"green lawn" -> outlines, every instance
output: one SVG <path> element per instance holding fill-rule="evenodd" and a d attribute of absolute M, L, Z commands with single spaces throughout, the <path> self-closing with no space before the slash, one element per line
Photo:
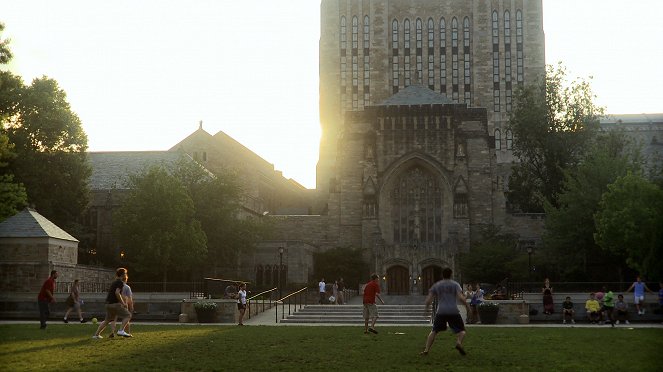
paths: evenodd
<path fill-rule="evenodd" d="M 567 328 L 502 328 L 474 327 L 469 329 L 465 344 L 468 355 L 463 358 L 453 349 L 455 338 L 448 332 L 439 335 L 430 354 L 425 357 L 419 356 L 429 329 L 421 327 L 379 327 L 379 335 L 363 335 L 363 327 L 312 327 L 152 325 L 133 325 L 134 339 L 90 339 L 96 326 L 89 324 L 50 324 L 45 332 L 35 325 L 0 325 L 0 370 L 14 371 L 33 370 L 149 370 L 186 371 L 190 370 L 259 371 L 275 370 L 400 371 L 404 370 L 495 371 L 660 371 L 663 348 L 663 329 L 630 329 L 625 327 Z"/>

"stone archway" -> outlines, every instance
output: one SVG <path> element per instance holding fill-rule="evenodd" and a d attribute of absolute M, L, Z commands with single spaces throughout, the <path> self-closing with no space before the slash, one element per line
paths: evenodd
<path fill-rule="evenodd" d="M 387 279 L 388 295 L 409 295 L 409 272 L 407 268 L 403 266 L 397 265 L 388 268 L 386 273 Z"/>
<path fill-rule="evenodd" d="M 421 282 L 422 286 L 422 294 L 426 295 L 431 286 L 442 278 L 442 267 L 435 265 L 431 265 L 423 268 Z"/>

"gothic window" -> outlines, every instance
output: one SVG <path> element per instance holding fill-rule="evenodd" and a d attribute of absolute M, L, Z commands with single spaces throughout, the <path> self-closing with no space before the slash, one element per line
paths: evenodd
<path fill-rule="evenodd" d="M 364 20 L 363 40 L 364 56 L 364 73 L 363 75 L 364 83 L 363 85 L 364 87 L 363 94 L 364 92 L 363 105 L 370 105 L 370 53 L 370 32 L 369 17 L 365 15 Z"/>
<path fill-rule="evenodd" d="M 341 100 L 341 106 L 344 106 L 345 101 L 346 83 L 346 73 L 347 69 L 346 62 L 347 64 L 346 55 L 347 42 L 346 39 L 347 38 L 346 31 L 346 18 L 341 16 L 340 33 L 340 76 L 341 82 L 340 86 Z"/>
<path fill-rule="evenodd" d="M 352 20 L 352 109 L 358 109 L 358 19 L 355 15 Z"/>
<path fill-rule="evenodd" d="M 508 150 L 512 150 L 513 148 L 513 137 L 512 132 L 511 130 L 507 130 L 506 133 L 506 149 Z"/>
<path fill-rule="evenodd" d="M 493 11 L 492 16 L 492 41 L 493 45 L 492 49 L 493 61 L 493 82 L 494 112 L 500 112 L 500 75 L 499 68 L 500 70 L 499 62 L 500 58 L 499 53 L 499 28 L 498 15 L 496 11 Z"/>
<path fill-rule="evenodd" d="M 422 74 L 423 70 L 422 41 L 422 20 L 417 17 L 416 24 L 416 69 L 417 75 L 416 77 L 418 81 L 416 82 L 421 83 L 423 76 Z"/>
<path fill-rule="evenodd" d="M 464 54 L 464 100 L 466 104 L 470 105 L 471 101 L 471 71 L 470 48 L 470 25 L 469 18 L 465 17 L 463 21 L 463 32 Z"/>
<path fill-rule="evenodd" d="M 507 9 L 504 14 L 504 52 L 505 74 L 505 85 L 506 111 L 510 113 L 512 106 L 512 95 L 511 78 L 512 74 L 511 55 L 511 32 L 510 17 L 510 13 Z"/>
<path fill-rule="evenodd" d="M 445 19 L 441 17 L 440 22 L 440 93 L 445 96 L 446 96 L 446 50 L 446 26 Z"/>
<path fill-rule="evenodd" d="M 399 30 L 398 21 L 394 19 L 392 23 L 392 93 L 397 93 L 399 86 L 399 63 L 398 58 L 399 52 Z"/>
<path fill-rule="evenodd" d="M 452 20 L 452 96 L 453 102 L 458 103 L 459 98 L 458 71 L 459 68 L 458 63 L 459 63 L 458 56 L 458 22 L 455 16 Z"/>
<path fill-rule="evenodd" d="M 410 55 L 410 23 L 409 19 L 405 19 L 404 24 L 404 82 L 404 86 L 407 87 L 411 84 L 411 69 L 410 62 L 411 64 Z"/>
<path fill-rule="evenodd" d="M 430 90 L 435 90 L 434 71 L 434 33 L 435 33 L 434 26 L 434 22 L 432 18 L 429 18 L 427 23 L 429 24 L 427 29 L 428 33 L 428 52 L 427 56 L 428 60 L 428 86 Z"/>
<path fill-rule="evenodd" d="M 516 31 L 517 65 L 517 81 L 520 85 L 524 80 L 523 77 L 524 73 L 523 48 L 523 25 L 522 14 L 521 10 L 516 10 Z"/>
<path fill-rule="evenodd" d="M 494 135 L 495 141 L 495 150 L 501 150 L 501 132 L 499 129 L 495 129 Z"/>
<path fill-rule="evenodd" d="M 257 265 L 256 270 L 256 285 L 258 286 L 262 286 L 263 284 L 263 269 L 262 265 Z"/>
<path fill-rule="evenodd" d="M 443 210 L 442 195 L 438 178 L 429 172 L 419 167 L 413 167 L 404 173 L 397 179 L 396 184 L 391 194 L 393 234 L 394 244 L 409 245 L 417 242 L 423 245 L 427 243 L 441 243 Z"/>
<path fill-rule="evenodd" d="M 457 193 L 454 197 L 454 217 L 461 218 L 468 216 L 468 199 L 466 193 Z"/>

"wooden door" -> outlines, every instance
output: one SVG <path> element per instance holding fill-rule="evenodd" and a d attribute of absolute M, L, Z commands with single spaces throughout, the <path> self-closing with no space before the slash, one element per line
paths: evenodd
<path fill-rule="evenodd" d="M 422 294 L 427 295 L 430 288 L 434 283 L 442 279 L 441 273 L 442 269 L 437 266 L 428 266 L 422 270 Z"/>
<path fill-rule="evenodd" d="M 388 295 L 409 295 L 409 274 L 408 269 L 402 266 L 391 266 L 387 271 Z"/>

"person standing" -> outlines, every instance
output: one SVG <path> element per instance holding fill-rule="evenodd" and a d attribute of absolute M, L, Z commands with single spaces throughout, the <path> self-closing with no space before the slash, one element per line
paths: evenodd
<path fill-rule="evenodd" d="M 544 314 L 551 315 L 554 311 L 553 293 L 553 289 L 550 285 L 550 280 L 546 277 L 544 281 L 544 285 L 542 288 L 543 300 Z"/>
<path fill-rule="evenodd" d="M 333 285 L 332 288 L 332 292 L 333 302 L 334 304 L 338 304 L 338 281 L 336 280 Z"/>
<path fill-rule="evenodd" d="M 465 306 L 467 312 L 469 313 L 470 309 L 459 283 L 451 279 L 452 271 L 449 267 L 442 270 L 442 279 L 436 283 L 430 288 L 425 304 L 426 313 L 435 297 L 438 303 L 432 329 L 428 335 L 426 341 L 425 348 L 420 354 L 424 356 L 428 354 L 435 340 L 437 333 L 446 330 L 448 325 L 452 332 L 456 334 L 456 348 L 461 355 L 467 355 L 462 345 L 463 340 L 466 334 L 463 321 L 458 308 L 457 303 L 459 302 Z"/>
<path fill-rule="evenodd" d="M 121 294 L 127 306 L 128 311 L 132 314 L 134 313 L 134 308 L 133 295 L 131 287 L 127 283 L 128 279 L 128 275 L 125 275 L 123 279 L 124 285 L 121 291 Z M 131 333 L 131 323 L 130 321 L 126 323 L 123 329 L 124 333 L 128 335 L 127 337 L 133 337 Z M 112 332 L 110 338 L 114 336 L 117 317 L 112 321 Z"/>
<path fill-rule="evenodd" d="M 645 314 L 644 304 L 645 296 L 645 291 L 652 293 L 654 292 L 647 287 L 646 283 L 642 282 L 641 277 L 638 275 L 635 282 L 628 288 L 626 292 L 634 291 L 634 303 L 638 312 L 638 315 L 642 315 Z M 641 304 L 643 305 L 641 309 Z"/>
<path fill-rule="evenodd" d="M 326 279 L 322 278 L 318 285 L 319 285 L 319 294 L 320 298 L 319 300 L 319 304 L 323 304 L 326 303 L 326 285 L 325 280 Z"/>
<path fill-rule="evenodd" d="M 345 302 L 345 294 L 344 292 L 345 288 L 345 284 L 343 278 L 339 278 L 338 283 L 338 293 L 337 302 L 339 305 L 343 305 Z"/>
<path fill-rule="evenodd" d="M 371 274 L 371 280 L 365 285 L 363 296 L 363 315 L 365 322 L 365 328 L 364 333 L 366 334 L 369 332 L 376 334 L 379 332 L 375 328 L 375 324 L 379 316 L 376 304 L 375 303 L 376 296 L 384 306 L 384 302 L 380 295 L 379 277 L 375 274 Z M 371 320 L 371 325 L 369 328 L 369 317 Z"/>
<path fill-rule="evenodd" d="M 247 306 L 247 300 L 246 283 L 242 283 L 239 285 L 239 289 L 237 295 L 237 306 L 240 314 L 239 316 L 239 320 L 238 324 L 239 326 L 243 326 L 243 320 Z"/>
<path fill-rule="evenodd" d="M 71 287 L 69 296 L 66 301 L 67 306 L 67 310 L 65 314 L 63 319 L 64 323 L 68 323 L 68 316 L 72 309 L 76 309 L 79 317 L 80 323 L 86 323 L 82 315 L 81 307 L 80 290 L 80 286 L 79 279 L 75 279 Z"/>
<path fill-rule="evenodd" d="M 59 274 L 57 270 L 52 270 L 49 277 L 44 282 L 42 286 L 38 295 L 38 304 L 40 316 L 40 329 L 45 329 L 47 325 L 46 322 L 50 314 L 49 303 L 55 303 L 56 301 L 54 294 L 56 286 L 55 282 Z"/>
<path fill-rule="evenodd" d="M 615 307 L 614 296 L 613 291 L 608 291 L 605 285 L 602 289 L 604 293 L 602 309 L 604 321 L 609 321 L 613 328 L 615 324 L 613 311 Z"/>
<path fill-rule="evenodd" d="M 127 308 L 128 306 L 122 296 L 121 291 L 124 286 L 125 276 L 129 276 L 125 268 L 118 268 L 116 271 L 116 277 L 109 288 L 106 300 L 106 315 L 104 320 L 100 324 L 92 338 L 97 339 L 102 339 L 101 333 L 109 323 L 117 317 L 121 317 L 123 319 L 121 329 L 116 333 L 119 335 L 125 337 L 132 337 L 123 330 L 131 318 L 131 314 Z"/>

